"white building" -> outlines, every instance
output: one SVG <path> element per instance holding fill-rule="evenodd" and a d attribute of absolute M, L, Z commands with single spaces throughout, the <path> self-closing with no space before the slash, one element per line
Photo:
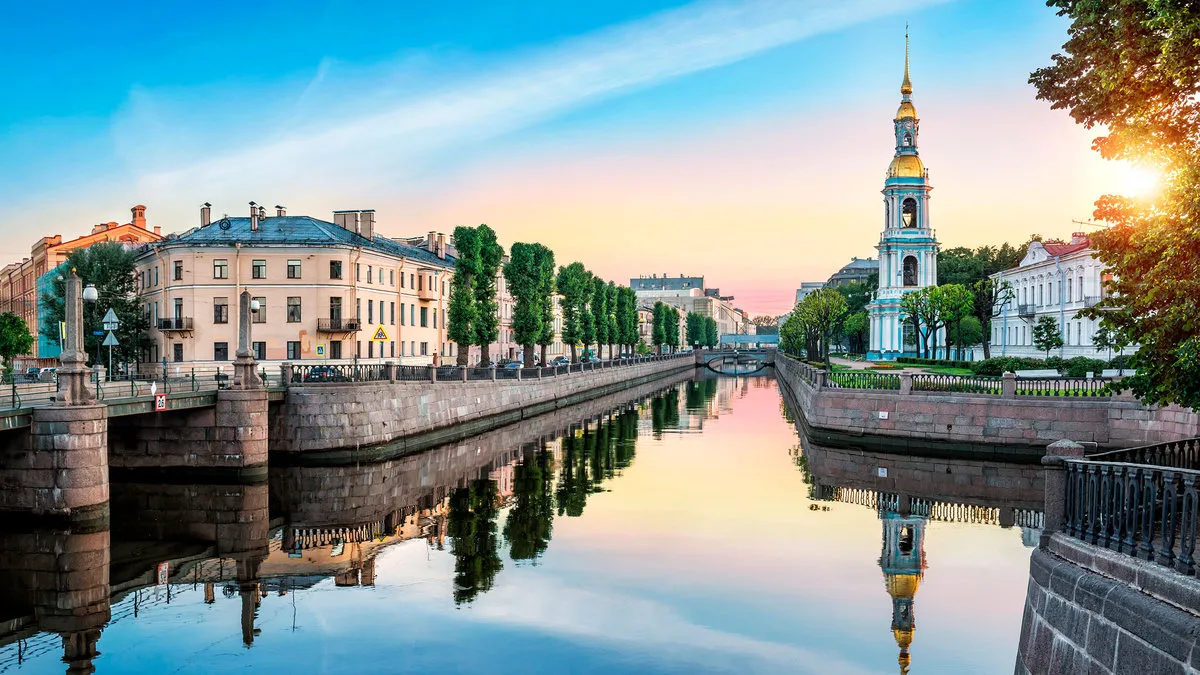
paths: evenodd
<path fill-rule="evenodd" d="M 1097 259 L 1086 233 L 1073 233 L 1070 243 L 1057 240 L 1030 243 L 1026 255 L 1017 267 L 992 275 L 996 281 L 1008 283 L 1012 288 L 1011 298 L 1003 304 L 992 324 L 991 341 L 993 355 L 1042 358 L 1047 355 L 1033 345 L 1033 329 L 1039 319 L 1045 316 L 1053 317 L 1062 330 L 1064 347 L 1050 354 L 1069 358 L 1080 356 L 1105 359 L 1111 357 L 1107 351 L 1098 352 L 1093 344 L 1099 321 L 1077 316 L 1078 311 L 1096 305 L 1104 295 L 1102 284 L 1105 274 L 1102 263 Z"/>
<path fill-rule="evenodd" d="M 796 290 L 795 300 L 795 304 L 799 304 L 809 295 L 825 287 L 825 282 L 802 282 L 800 288 Z"/>

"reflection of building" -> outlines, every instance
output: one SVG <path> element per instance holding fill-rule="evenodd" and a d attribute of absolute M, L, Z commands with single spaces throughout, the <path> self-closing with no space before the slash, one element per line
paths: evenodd
<path fill-rule="evenodd" d="M 937 260 L 939 245 L 931 228 L 929 213 L 929 194 L 932 189 L 928 175 L 918 152 L 919 120 L 911 99 L 912 89 L 908 73 L 907 36 L 906 38 L 905 74 L 901 88 L 902 100 L 894 119 L 895 153 L 886 175 L 884 187 L 885 221 L 878 248 L 878 290 L 875 298 L 868 306 L 870 317 L 870 347 L 867 358 L 877 360 L 915 354 L 915 341 L 906 338 L 905 333 L 912 328 L 901 316 L 901 299 L 905 294 L 936 284 Z"/>
<path fill-rule="evenodd" d="M 884 575 L 887 590 L 892 599 L 892 631 L 900 651 L 898 659 L 901 673 L 907 673 L 910 660 L 909 649 L 915 632 L 914 599 L 922 578 L 925 565 L 923 543 L 925 519 L 887 512 L 880 515 L 883 525 L 883 541 L 881 557 L 879 563 Z"/>

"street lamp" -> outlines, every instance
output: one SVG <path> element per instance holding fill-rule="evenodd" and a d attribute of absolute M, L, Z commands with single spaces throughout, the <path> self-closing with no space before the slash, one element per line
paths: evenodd
<path fill-rule="evenodd" d="M 93 304 L 98 300 L 98 291 L 94 284 L 88 283 L 82 291 L 82 299 L 84 303 Z M 100 347 L 98 344 L 97 351 L 97 363 L 99 363 L 100 357 Z M 86 348 L 82 349 L 86 354 Z"/>

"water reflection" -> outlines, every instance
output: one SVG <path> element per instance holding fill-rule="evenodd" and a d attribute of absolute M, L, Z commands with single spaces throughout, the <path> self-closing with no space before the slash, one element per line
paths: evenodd
<path fill-rule="evenodd" d="M 314 673 L 339 670 L 363 654 L 384 654 L 369 669 L 396 672 L 718 672 L 906 672 L 912 663 L 959 673 L 1011 670 L 1011 651 L 1004 643 L 980 644 L 971 635 L 1017 635 L 1021 607 L 1006 608 L 1008 590 L 1021 595 L 1028 561 L 1014 528 L 1039 526 L 1037 468 L 899 458 L 808 444 L 778 414 L 791 415 L 770 378 L 724 378 L 708 374 L 649 385 L 423 453 L 367 466 L 272 468 L 269 485 L 114 484 L 112 532 L 91 540 L 73 539 L 98 533 L 28 533 L 4 539 L 0 561 L 0 673 L 53 672 L 64 654 L 84 672 L 220 671 L 300 664 Z M 78 550 L 97 549 L 92 578 L 37 575 L 20 567 L 29 552 Z M 86 608 L 72 613 L 74 625 L 54 621 L 68 597 Z M 922 602 L 920 635 L 914 603 Z"/>

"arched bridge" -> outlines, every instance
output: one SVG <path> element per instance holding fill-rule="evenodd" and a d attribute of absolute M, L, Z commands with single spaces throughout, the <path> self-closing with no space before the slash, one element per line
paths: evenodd
<path fill-rule="evenodd" d="M 720 374 L 731 375 L 746 375 L 758 373 L 769 366 L 773 367 L 775 349 L 759 348 L 761 349 L 733 349 L 698 353 L 698 360 L 708 369 Z"/>

